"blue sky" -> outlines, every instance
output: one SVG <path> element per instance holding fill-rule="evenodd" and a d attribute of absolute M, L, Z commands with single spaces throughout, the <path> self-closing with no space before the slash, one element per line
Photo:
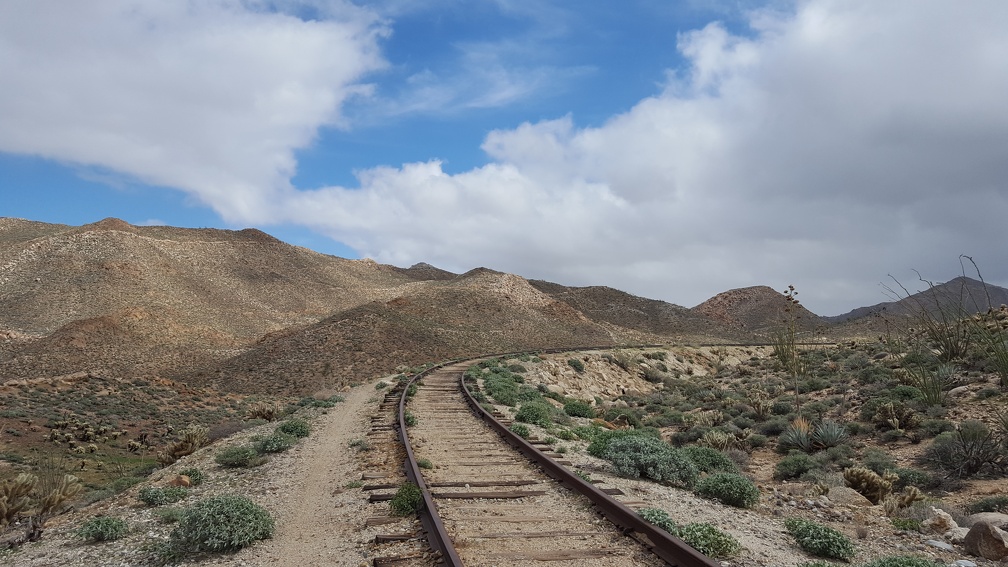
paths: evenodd
<path fill-rule="evenodd" d="M 92 5 L 24 0 L 0 5 L 0 215 L 78 225 L 113 216 L 138 224 L 261 229 L 291 243 L 346 257 L 366 257 L 402 266 L 422 261 L 458 272 L 482 266 L 570 285 L 605 285 L 691 307 L 725 288 L 796 284 L 807 307 L 824 315 L 886 300 L 879 285 L 891 274 L 913 283 L 913 268 L 938 281 L 959 275 L 958 254 L 971 254 L 993 283 L 1008 284 L 1008 252 L 1001 228 L 1008 212 L 1008 27 L 1008 5 L 1000 1 L 883 3 L 867 1 L 728 2 L 489 0 L 383 0 L 358 3 L 304 0 L 113 1 Z"/>

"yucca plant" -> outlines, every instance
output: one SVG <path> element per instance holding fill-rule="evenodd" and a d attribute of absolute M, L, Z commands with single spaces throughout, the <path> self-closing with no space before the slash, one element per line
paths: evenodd
<path fill-rule="evenodd" d="M 781 434 L 778 439 L 778 443 L 783 453 L 791 449 L 797 449 L 807 453 L 812 451 L 814 447 L 812 438 L 813 430 L 810 422 L 803 417 L 797 417 Z"/>
<path fill-rule="evenodd" d="M 848 435 L 844 424 L 829 420 L 824 420 L 816 426 L 811 439 L 813 447 L 819 449 L 824 449 L 837 446 L 847 441 Z"/>

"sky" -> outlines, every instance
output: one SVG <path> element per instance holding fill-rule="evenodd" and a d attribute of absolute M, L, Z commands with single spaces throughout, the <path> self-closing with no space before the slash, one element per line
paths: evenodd
<path fill-rule="evenodd" d="M 12 0 L 0 3 L 0 216 L 78 225 L 114 216 L 138 225 L 261 229 L 285 241 L 346 258 L 365 258 L 405 267 L 421 261 L 458 273 L 480 266 L 573 286 L 602 285 L 691 307 L 722 291 L 751 285 L 795 286 L 805 307 L 829 316 L 891 299 L 884 290 L 894 276 L 913 290 L 921 288 L 914 270 L 937 283 L 961 274 L 960 254 L 972 256 L 987 282 L 1008 287 L 1008 31 L 1008 2 L 925 0 L 706 1 L 611 0 L 109 0 L 100 3 Z"/>

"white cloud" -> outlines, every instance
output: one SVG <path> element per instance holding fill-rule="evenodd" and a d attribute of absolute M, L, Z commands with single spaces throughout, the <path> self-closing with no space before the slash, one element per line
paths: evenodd
<path fill-rule="evenodd" d="M 423 261 L 458 270 L 483 265 L 570 284 L 603 284 L 691 305 L 726 287 L 798 284 L 806 304 L 825 315 L 884 300 L 876 284 L 886 276 L 916 268 L 942 279 L 956 275 L 959 253 L 975 254 L 990 279 L 1008 283 L 1008 253 L 999 236 L 1008 207 L 1008 75 L 998 54 L 1008 53 L 1007 4 L 902 3 L 802 1 L 793 13 L 754 13 L 752 37 L 735 37 L 717 24 L 679 36 L 679 48 L 693 67 L 673 75 L 666 90 L 596 128 L 578 128 L 570 117 L 490 133 L 483 147 L 495 163 L 458 175 L 445 175 L 437 162 L 363 172 L 359 189 L 329 188 L 302 194 L 288 204 L 288 218 L 299 218 L 379 260 L 400 264 Z"/>
<path fill-rule="evenodd" d="M 345 100 L 368 89 L 358 81 L 367 73 L 384 66 L 376 42 L 386 31 L 371 13 L 342 2 L 324 3 L 325 19 L 306 21 L 284 12 L 311 7 L 309 2 L 276 2 L 281 10 L 265 9 L 267 3 L 218 0 L 195 2 L 117 0 L 95 4 L 46 0 L 0 3 L 0 73 L 5 85 L 0 91 L 0 151 L 37 155 L 69 162 L 96 165 L 133 176 L 146 183 L 181 188 L 209 204 L 231 221 L 266 222 L 275 201 L 283 196 L 296 167 L 293 151 L 310 145 L 321 125 L 340 125 L 340 109 Z"/>
<path fill-rule="evenodd" d="M 727 287 L 797 284 L 807 306 L 827 315 L 882 299 L 875 282 L 916 268 L 938 280 L 954 276 L 960 252 L 974 255 L 989 281 L 1008 284 L 1008 247 L 1003 246 L 1003 219 L 1008 218 L 1008 80 L 1002 55 L 1008 52 L 1008 4 L 995 0 L 964 3 L 806 0 L 789 11 L 753 12 L 751 34 L 741 38 L 716 23 L 678 36 L 678 47 L 692 67 L 670 71 L 667 88 L 597 127 L 582 128 L 569 116 L 490 133 L 482 146 L 492 163 L 460 174 L 447 175 L 436 161 L 361 171 L 359 188 L 293 189 L 294 152 L 311 144 L 320 126 L 343 124 L 342 107 L 349 98 L 369 91 L 363 78 L 385 64 L 377 48 L 385 26 L 369 12 L 339 2 L 310 22 L 287 14 L 329 3 L 289 1 L 279 13 L 234 0 L 195 3 L 122 1 L 87 4 L 40 1 L 0 4 L 0 150 L 95 165 L 197 195 L 232 223 L 304 223 L 379 260 L 404 265 L 423 260 L 456 271 L 481 265 L 570 284 L 601 284 L 690 306 Z M 468 68 L 481 69 L 468 96 L 437 70 L 416 76 L 414 92 L 428 94 L 426 110 L 443 100 L 500 105 L 539 87 L 536 64 L 517 74 L 512 58 L 493 59 L 496 42 L 474 51 Z M 386 15 L 419 10 L 412 0 L 379 2 Z M 501 99 L 474 96 L 491 84 Z"/>

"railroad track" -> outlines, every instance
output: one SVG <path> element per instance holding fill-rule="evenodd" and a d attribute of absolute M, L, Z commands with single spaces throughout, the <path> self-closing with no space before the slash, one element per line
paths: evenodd
<path fill-rule="evenodd" d="M 406 454 L 406 477 L 419 486 L 425 500 L 420 516 L 424 534 L 439 564 L 470 567 L 538 564 L 592 566 L 648 566 L 668 564 L 685 567 L 711 567 L 720 565 L 644 520 L 605 491 L 584 480 L 566 468 L 559 455 L 550 455 L 545 444 L 523 440 L 509 431 L 506 424 L 485 413 L 466 391 L 461 377 L 471 361 L 441 365 L 413 379 L 419 386 L 411 398 L 404 392 L 399 404 L 399 426 Z M 406 425 L 415 418 L 416 425 Z"/>

